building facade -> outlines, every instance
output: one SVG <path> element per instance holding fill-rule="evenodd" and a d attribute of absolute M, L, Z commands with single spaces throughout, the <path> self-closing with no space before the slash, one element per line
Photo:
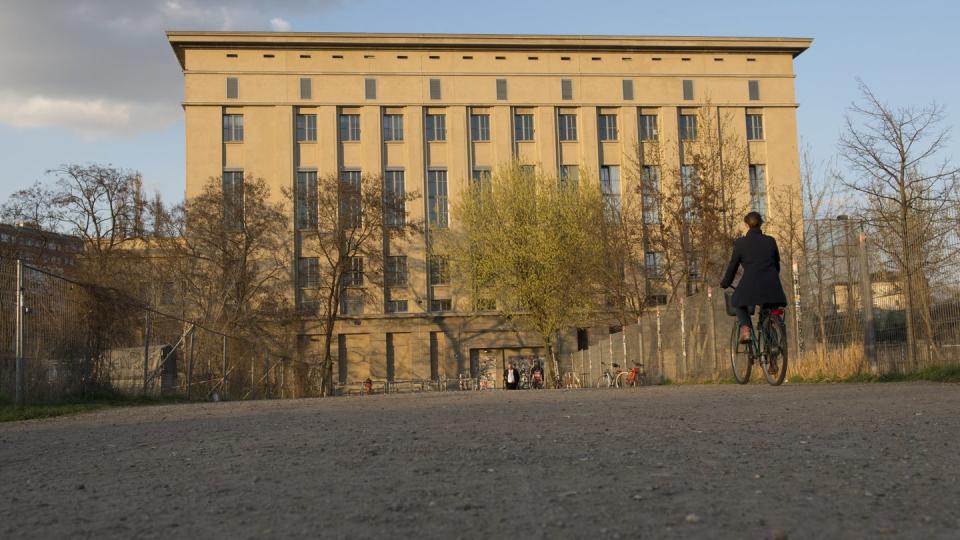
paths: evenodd
<path fill-rule="evenodd" d="M 450 210 L 472 180 L 514 159 L 561 178 L 584 170 L 601 180 L 606 191 L 616 196 L 632 188 L 622 171 L 639 141 L 689 138 L 691 115 L 706 104 L 740 118 L 732 126 L 749 148 L 751 199 L 755 208 L 767 213 L 766 194 L 777 186 L 800 186 L 793 59 L 812 44 L 808 38 L 764 38 L 377 34 L 168 32 L 168 38 L 184 71 L 186 132 L 186 195 L 194 196 L 210 178 L 222 178 L 225 186 L 249 176 L 266 179 L 275 195 L 309 184 L 319 175 L 377 174 L 393 184 L 423 195 L 407 212 L 434 227 L 456 227 L 456 216 Z M 526 362 L 539 353 L 537 340 L 504 325 L 494 312 L 477 314 L 440 271 L 429 271 L 426 236 L 403 247 L 391 261 L 398 278 L 378 293 L 379 301 L 345 306 L 347 315 L 337 334 L 338 376 L 340 381 L 426 379 L 500 373 L 506 361 Z M 303 277 L 317 262 L 297 246 L 295 266 Z M 588 338 L 572 330 L 561 344 L 571 350 Z M 303 330 L 306 351 L 317 345 L 308 319 Z M 299 232 L 292 230 L 290 241 L 299 246 Z"/>

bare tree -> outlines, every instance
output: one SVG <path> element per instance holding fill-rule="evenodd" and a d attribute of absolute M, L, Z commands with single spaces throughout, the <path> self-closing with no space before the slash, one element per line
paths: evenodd
<path fill-rule="evenodd" d="M 387 254 L 400 255 L 394 252 L 402 242 L 421 229 L 421 224 L 411 219 L 406 210 L 407 203 L 420 197 L 419 193 L 400 191 L 396 185 L 387 186 L 382 175 L 361 175 L 350 174 L 318 176 L 315 186 L 305 183 L 286 195 L 295 204 L 296 224 L 302 237 L 301 260 L 312 266 L 300 268 L 297 275 L 302 315 L 318 317 L 322 334 L 322 354 L 320 374 L 320 390 L 322 395 L 331 395 L 333 391 L 333 356 L 331 348 L 336 324 L 345 314 L 343 307 L 358 307 L 370 302 L 382 288 Z"/>
<path fill-rule="evenodd" d="M 877 231 L 878 247 L 895 267 L 901 278 L 905 307 L 905 319 L 908 361 L 914 366 L 918 332 L 916 316 L 927 322 L 927 340 L 933 337 L 929 322 L 929 299 L 925 293 L 927 286 L 926 273 L 944 261 L 943 240 L 952 227 L 952 218 L 957 201 L 958 170 L 944 154 L 951 130 L 943 126 L 944 112 L 940 105 L 894 107 L 884 103 L 861 81 L 861 102 L 852 104 L 839 145 L 840 153 L 851 171 L 840 179 L 842 184 L 864 200 L 862 211 L 866 222 Z"/>
<path fill-rule="evenodd" d="M 49 231 L 57 231 L 59 224 L 59 215 L 56 208 L 53 204 L 54 192 L 47 186 L 39 182 L 34 182 L 30 187 L 17 191 L 10 195 L 7 202 L 0 206 L 0 222 L 12 224 L 25 223 L 32 224 L 42 230 Z"/>

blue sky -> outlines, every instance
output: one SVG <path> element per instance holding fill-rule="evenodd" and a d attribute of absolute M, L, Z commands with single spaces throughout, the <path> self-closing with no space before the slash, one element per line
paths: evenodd
<path fill-rule="evenodd" d="M 947 1 L 776 2 L 744 1 L 629 2 L 556 0 L 549 2 L 487 1 L 317 0 L 231 1 L 174 0 L 131 2 L 124 0 L 35 2 L 0 0 L 0 110 L 0 199 L 44 176 L 44 171 L 62 163 L 97 162 L 141 170 L 150 189 L 159 189 L 167 200 L 180 200 L 183 191 L 184 153 L 182 113 L 178 105 L 182 95 L 182 76 L 162 33 L 166 29 L 209 29 L 323 31 L 526 33 L 672 35 L 797 36 L 815 38 L 814 46 L 796 60 L 800 136 L 819 160 L 831 159 L 847 107 L 858 95 L 856 77 L 862 78 L 884 101 L 897 105 L 939 103 L 947 107 L 947 125 L 960 126 L 960 68 L 955 41 L 960 4 Z M 950 141 L 950 154 L 960 161 L 960 133 Z"/>

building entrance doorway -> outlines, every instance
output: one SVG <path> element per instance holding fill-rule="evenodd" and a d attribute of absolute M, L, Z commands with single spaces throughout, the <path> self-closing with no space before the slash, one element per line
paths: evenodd
<path fill-rule="evenodd" d="M 470 349 L 470 377 L 478 381 L 479 389 L 504 389 L 503 373 L 508 363 L 512 362 L 521 374 L 521 387 L 528 386 L 534 365 L 544 366 L 544 358 L 542 349 L 538 348 L 520 347 L 516 348 L 476 349 Z"/>

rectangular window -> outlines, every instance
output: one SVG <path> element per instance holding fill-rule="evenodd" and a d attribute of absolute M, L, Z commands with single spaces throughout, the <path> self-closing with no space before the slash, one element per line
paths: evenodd
<path fill-rule="evenodd" d="M 682 85 L 683 96 L 683 100 L 690 101 L 694 99 L 694 85 L 692 80 L 683 80 Z"/>
<path fill-rule="evenodd" d="M 315 257 L 304 257 L 299 259 L 298 264 L 298 286 L 301 288 L 315 288 L 320 286 L 320 272 L 319 259 Z"/>
<path fill-rule="evenodd" d="M 563 184 L 567 184 L 576 185 L 579 179 L 579 165 L 562 165 L 560 169 L 560 182 Z"/>
<path fill-rule="evenodd" d="M 429 79 L 429 95 L 431 100 L 441 100 L 441 83 L 440 79 Z"/>
<path fill-rule="evenodd" d="M 656 141 L 658 138 L 658 134 L 657 115 L 653 114 L 641 114 L 639 117 L 639 133 L 641 141 Z"/>
<path fill-rule="evenodd" d="M 403 115 L 399 114 L 385 114 L 383 118 L 383 137 L 384 141 L 403 141 L 404 137 L 403 130 Z"/>
<path fill-rule="evenodd" d="M 364 300 L 363 295 L 359 294 L 351 294 L 351 291 L 344 290 L 341 294 L 340 303 L 340 313 L 343 315 L 361 315 L 364 310 Z M 354 293 L 356 293 L 360 291 L 352 291 Z M 342 334 L 340 337 L 344 337 Z"/>
<path fill-rule="evenodd" d="M 429 276 L 429 283 L 431 286 L 438 285 L 446 285 L 450 283 L 449 260 L 446 256 L 435 255 L 430 257 L 429 262 L 429 268 L 428 272 Z"/>
<path fill-rule="evenodd" d="M 619 217 L 621 208 L 620 201 L 620 166 L 602 166 L 600 169 L 600 176 L 601 190 L 604 198 L 605 208 L 608 213 L 608 218 L 613 219 Z"/>
<path fill-rule="evenodd" d="M 751 210 L 757 212 L 766 218 L 767 208 L 767 195 L 765 169 L 765 165 L 749 165 L 749 172 L 750 193 L 751 201 Z"/>
<path fill-rule="evenodd" d="M 748 80 L 748 90 L 749 100 L 754 101 L 760 100 L 760 95 L 759 80 Z"/>
<path fill-rule="evenodd" d="M 747 140 L 764 140 L 763 125 L 763 116 L 760 114 L 746 114 L 746 122 Z"/>
<path fill-rule="evenodd" d="M 561 79 L 561 100 L 572 100 L 573 98 L 572 80 L 568 79 Z"/>
<path fill-rule="evenodd" d="M 408 313 L 408 300 L 386 300 L 385 311 L 387 313 Z"/>
<path fill-rule="evenodd" d="M 296 204 L 295 210 L 297 227 L 301 229 L 315 227 L 318 225 L 318 196 L 317 171 L 297 171 L 295 188 Z"/>
<path fill-rule="evenodd" d="M 476 141 L 490 141 L 489 114 L 471 114 L 471 140 Z"/>
<path fill-rule="evenodd" d="M 697 204 L 700 189 L 698 173 L 695 166 L 691 165 L 682 165 L 681 170 L 682 208 L 684 220 L 689 222 L 695 220 L 699 215 Z"/>
<path fill-rule="evenodd" d="M 660 224 L 660 170 L 658 166 L 644 166 L 642 172 L 642 204 L 643 220 L 645 224 Z"/>
<path fill-rule="evenodd" d="M 496 311 L 496 303 L 495 299 L 489 298 L 478 298 L 475 302 L 475 311 Z"/>
<path fill-rule="evenodd" d="M 659 279 L 663 277 L 663 254 L 659 252 L 651 252 L 647 251 L 644 258 L 646 274 L 649 279 Z"/>
<path fill-rule="evenodd" d="M 235 77 L 228 77 L 226 80 L 226 99 L 238 99 L 239 94 L 238 85 L 238 79 Z"/>
<path fill-rule="evenodd" d="M 491 170 L 484 168 L 477 168 L 472 170 L 472 180 L 475 185 L 480 185 L 485 183 L 489 183 L 491 176 Z"/>
<path fill-rule="evenodd" d="M 351 257 L 347 264 L 342 281 L 344 287 L 359 287 L 364 285 L 364 270 L 363 257 Z"/>
<path fill-rule="evenodd" d="M 694 114 L 681 114 L 679 117 L 679 131 L 681 140 L 693 141 L 697 139 L 697 116 Z"/>
<path fill-rule="evenodd" d="M 441 142 L 446 140 L 445 118 L 445 114 L 427 114 L 425 124 L 426 140 L 429 142 Z"/>
<path fill-rule="evenodd" d="M 447 170 L 428 170 L 428 212 L 429 224 L 432 226 L 446 228 L 449 224 L 448 205 Z"/>
<path fill-rule="evenodd" d="M 364 91 L 365 99 L 370 100 L 375 100 L 377 97 L 377 83 L 376 79 L 370 78 L 366 78 L 364 81 Z"/>
<path fill-rule="evenodd" d="M 600 141 L 616 141 L 618 137 L 617 120 L 617 116 L 614 114 L 600 114 L 598 120 L 598 132 Z"/>
<path fill-rule="evenodd" d="M 623 100 L 630 101 L 634 100 L 634 85 L 632 80 L 626 79 L 622 81 L 622 86 Z"/>
<path fill-rule="evenodd" d="M 236 230 L 241 228 L 244 220 L 244 180 L 243 171 L 224 171 L 222 179 L 223 207 L 223 214 L 225 227 L 230 230 Z"/>
<path fill-rule="evenodd" d="M 431 308 L 431 312 L 447 312 L 452 311 L 452 299 L 433 299 L 430 304 Z"/>
<path fill-rule="evenodd" d="M 385 263 L 385 274 L 384 278 L 386 286 L 404 286 L 408 284 L 407 261 L 407 256 L 387 256 Z"/>
<path fill-rule="evenodd" d="M 304 100 L 308 100 L 312 99 L 312 79 L 308 78 L 302 78 L 299 80 L 300 90 L 300 99 Z"/>
<path fill-rule="evenodd" d="M 404 227 L 406 218 L 405 207 L 405 179 L 403 170 L 387 170 L 384 174 L 384 210 L 385 226 L 393 228 Z"/>
<path fill-rule="evenodd" d="M 521 175 L 528 177 L 532 177 L 536 175 L 536 169 L 535 165 L 520 165 L 519 167 Z"/>
<path fill-rule="evenodd" d="M 515 141 L 532 141 L 534 138 L 534 118 L 532 114 L 515 114 L 514 119 L 514 135 Z"/>
<path fill-rule="evenodd" d="M 223 114 L 223 142 L 243 142 L 243 115 L 239 114 Z"/>
<path fill-rule="evenodd" d="M 576 114 L 558 114 L 558 135 L 560 141 L 576 141 L 577 137 Z"/>
<path fill-rule="evenodd" d="M 298 142 L 316 142 L 317 136 L 316 122 L 317 118 L 315 114 L 298 114 L 296 117 L 296 138 Z"/>
<path fill-rule="evenodd" d="M 341 142 L 355 141 L 359 141 L 361 133 L 360 128 L 360 114 L 340 114 L 339 119 L 339 136 Z"/>
<path fill-rule="evenodd" d="M 342 170 L 340 176 L 340 181 L 339 185 L 340 193 L 338 193 L 340 218 L 340 226 L 346 228 L 359 228 L 362 224 L 361 195 L 361 171 L 357 170 Z"/>
<path fill-rule="evenodd" d="M 507 87 L 507 79 L 496 79 L 496 100 L 508 100 Z"/>

